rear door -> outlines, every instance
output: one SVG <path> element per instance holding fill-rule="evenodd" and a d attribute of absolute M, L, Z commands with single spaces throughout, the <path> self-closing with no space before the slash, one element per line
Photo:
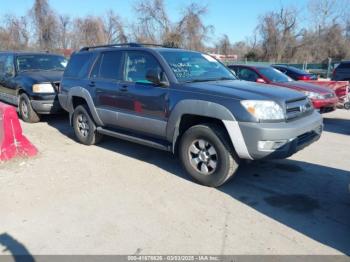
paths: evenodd
<path fill-rule="evenodd" d="M 89 85 L 94 91 L 94 102 L 98 113 L 103 123 L 107 126 L 119 126 L 118 116 L 118 112 L 123 109 L 128 102 L 122 94 L 121 96 L 120 83 L 122 79 L 123 53 L 124 52 L 117 50 L 110 51 L 102 52 L 96 62 L 91 72 Z"/>

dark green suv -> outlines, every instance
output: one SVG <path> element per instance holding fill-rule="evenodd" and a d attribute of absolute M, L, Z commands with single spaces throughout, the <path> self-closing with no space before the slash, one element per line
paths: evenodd
<path fill-rule="evenodd" d="M 72 56 L 63 77 L 59 95 L 59 99 L 63 108 L 70 113 L 70 120 L 78 141 L 86 145 L 95 144 L 105 135 L 127 140 L 178 154 L 185 169 L 194 179 L 205 185 L 216 187 L 221 185 L 235 174 L 241 159 L 286 158 L 320 138 L 323 125 L 321 115 L 314 110 L 310 101 L 304 94 L 286 89 L 237 80 L 230 70 L 212 57 L 203 53 L 173 48 L 135 44 L 114 45 L 83 48 Z"/>

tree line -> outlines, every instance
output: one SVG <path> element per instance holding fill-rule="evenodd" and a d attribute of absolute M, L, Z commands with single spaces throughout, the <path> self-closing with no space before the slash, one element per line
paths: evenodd
<path fill-rule="evenodd" d="M 307 7 L 282 7 L 278 10 L 261 14 L 254 32 L 244 41 L 232 43 L 227 35 L 214 39 L 215 27 L 205 23 L 205 17 L 209 10 L 207 6 L 195 3 L 190 3 L 182 9 L 178 21 L 171 21 L 164 0 L 142 0 L 132 3 L 135 16 L 135 21 L 128 22 L 113 10 L 109 10 L 102 16 L 95 16 L 73 17 L 61 14 L 51 8 L 49 0 L 34 0 L 33 6 L 25 16 L 5 15 L 0 24 L 0 50 L 42 50 L 55 51 L 65 49 L 78 49 L 83 46 L 89 46 L 103 44 L 129 42 L 155 43 L 181 47 L 188 49 L 218 53 L 225 55 L 236 54 L 240 60 L 245 60 L 280 62 L 319 62 L 329 58 L 339 60 L 350 57 L 350 0 L 309 0 Z"/>

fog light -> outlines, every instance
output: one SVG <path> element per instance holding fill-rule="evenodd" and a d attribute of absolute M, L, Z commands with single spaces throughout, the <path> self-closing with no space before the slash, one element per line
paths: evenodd
<path fill-rule="evenodd" d="M 258 141 L 258 150 L 261 151 L 271 151 L 276 150 L 282 147 L 287 144 L 288 140 L 276 140 L 274 141 Z"/>

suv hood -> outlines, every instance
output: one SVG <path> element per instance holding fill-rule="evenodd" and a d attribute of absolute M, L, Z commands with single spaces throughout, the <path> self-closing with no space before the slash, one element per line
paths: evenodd
<path fill-rule="evenodd" d="M 63 75 L 63 71 L 28 71 L 26 72 L 22 72 L 18 74 L 22 76 L 22 77 L 26 77 L 31 79 L 32 81 L 36 83 L 53 82 L 60 82 Z"/>
<path fill-rule="evenodd" d="M 333 92 L 328 88 L 319 86 L 305 82 L 299 81 L 290 81 L 292 82 L 276 83 L 272 83 L 275 85 L 290 88 L 299 91 L 305 91 L 317 93 L 322 94 L 328 94 Z"/>
<path fill-rule="evenodd" d="M 229 81 L 225 81 L 190 83 L 186 84 L 184 88 L 189 91 L 193 91 L 195 92 L 223 96 L 240 100 L 275 100 L 282 101 L 295 100 L 305 98 L 304 94 L 286 88 L 273 86 L 272 85 L 260 84 L 252 82 L 237 80 L 231 80 Z"/>

